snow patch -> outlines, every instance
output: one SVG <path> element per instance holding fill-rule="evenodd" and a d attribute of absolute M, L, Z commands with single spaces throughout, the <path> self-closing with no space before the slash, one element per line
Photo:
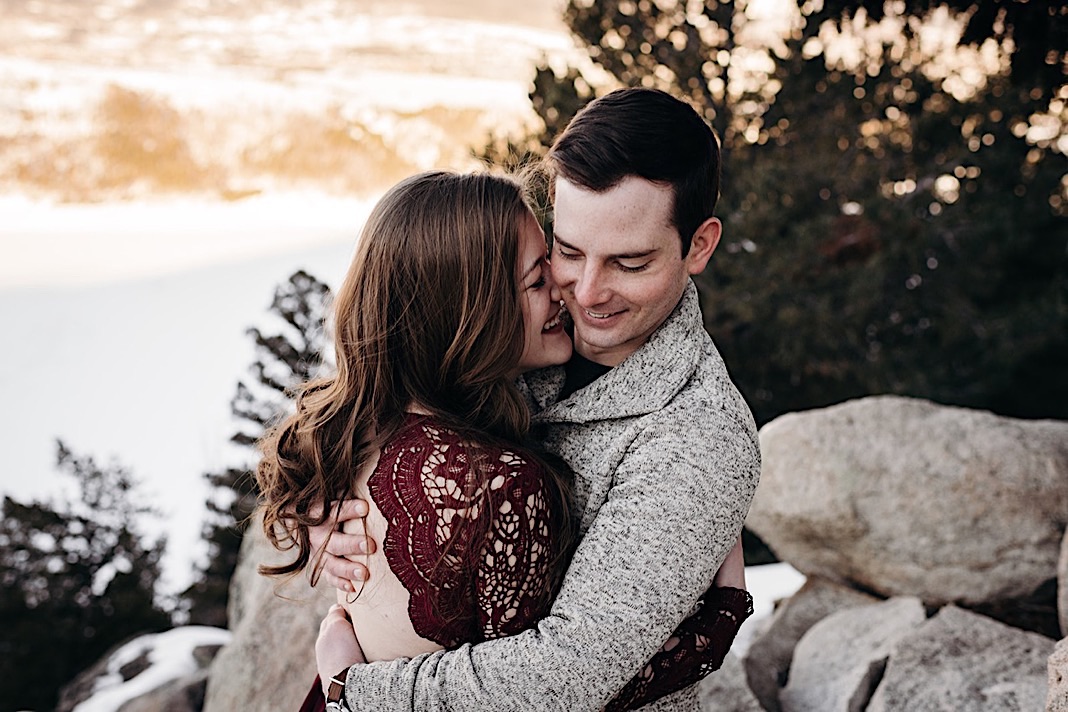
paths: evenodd
<path fill-rule="evenodd" d="M 146 694 L 170 682 L 192 674 L 199 668 L 192 654 L 197 647 L 228 644 L 232 634 L 225 629 L 203 626 L 186 626 L 160 633 L 139 637 L 118 649 L 110 658 L 107 665 L 107 673 L 98 679 L 92 696 L 75 707 L 73 712 L 114 712 L 128 701 Z M 124 681 L 120 671 L 122 667 L 146 655 L 149 661 L 149 667 L 131 679 Z"/>
<path fill-rule="evenodd" d="M 787 563 L 779 563 L 746 567 L 746 579 L 747 587 L 754 600 L 754 614 L 742 624 L 731 650 L 738 657 L 743 656 L 762 626 L 763 622 L 773 614 L 776 603 L 793 595 L 806 582 L 806 576 Z"/>

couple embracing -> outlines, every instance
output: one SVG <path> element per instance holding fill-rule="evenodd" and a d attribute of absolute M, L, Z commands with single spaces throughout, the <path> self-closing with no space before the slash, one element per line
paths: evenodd
<path fill-rule="evenodd" d="M 371 214 L 334 307 L 336 372 L 301 388 L 295 411 L 265 438 L 257 477 L 264 497 L 264 529 L 275 546 L 295 551 L 293 562 L 264 572 L 287 576 L 305 570 L 339 592 L 321 627 L 316 649 L 319 678 L 302 710 L 503 710 L 698 709 L 695 683 L 720 665 L 742 621 L 751 613 L 738 538 L 760 474 L 759 446 L 752 417 L 705 330 L 692 277 L 704 269 L 720 239 L 721 224 L 713 214 L 719 191 L 719 144 L 709 127 L 688 105 L 660 91 L 624 88 L 591 102 L 555 141 L 546 160 L 555 217 L 551 253 L 518 181 L 504 176 L 426 173 L 391 188 Z"/>

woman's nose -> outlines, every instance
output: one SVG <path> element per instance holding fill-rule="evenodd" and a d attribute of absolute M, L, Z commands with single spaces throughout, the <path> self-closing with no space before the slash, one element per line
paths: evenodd
<path fill-rule="evenodd" d="M 559 302 L 562 298 L 562 291 L 559 286 L 555 281 L 550 273 L 547 278 L 550 289 L 550 297 L 552 301 Z"/>

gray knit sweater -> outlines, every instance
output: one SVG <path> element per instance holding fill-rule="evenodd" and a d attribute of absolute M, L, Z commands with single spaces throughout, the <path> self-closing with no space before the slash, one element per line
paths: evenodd
<path fill-rule="evenodd" d="M 554 402 L 564 382 L 560 367 L 528 375 L 526 383 L 538 408 L 534 421 L 547 427 L 546 446 L 564 458 L 576 473 L 576 506 L 581 514 L 582 539 L 549 615 L 534 628 L 518 635 L 403 660 L 354 666 L 346 678 L 346 705 L 353 710 L 438 710 L 500 712 L 511 710 L 598 710 L 645 664 L 691 610 L 737 538 L 756 488 L 760 470 L 759 445 L 751 413 L 731 382 L 719 354 L 703 328 L 696 290 L 691 282 L 676 309 L 643 347 L 602 377 L 562 402 Z M 642 709 L 697 710 L 696 690 L 691 687 Z"/>

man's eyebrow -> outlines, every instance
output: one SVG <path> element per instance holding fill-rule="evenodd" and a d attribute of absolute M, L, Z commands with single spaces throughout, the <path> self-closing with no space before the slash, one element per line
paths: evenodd
<path fill-rule="evenodd" d="M 647 257 L 659 251 L 659 247 L 643 251 L 624 253 L 619 253 L 608 255 L 608 259 L 639 259 Z M 565 240 L 561 239 L 558 235 L 554 235 L 554 241 L 558 243 L 568 250 L 581 251 L 580 249 L 572 245 Z"/>
<path fill-rule="evenodd" d="M 613 259 L 638 259 L 647 257 L 659 251 L 659 249 L 651 249 L 646 251 L 627 253 L 611 254 L 609 257 Z"/>
<path fill-rule="evenodd" d="M 554 233 L 553 238 L 554 244 L 558 243 L 564 247 L 571 250 L 578 251 L 578 248 L 572 245 L 565 240 L 560 238 L 558 234 Z"/>

